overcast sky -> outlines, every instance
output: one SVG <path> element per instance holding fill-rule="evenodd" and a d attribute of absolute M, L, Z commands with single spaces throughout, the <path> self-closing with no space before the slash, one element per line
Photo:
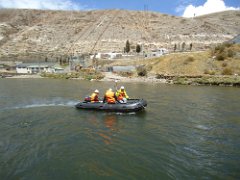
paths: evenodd
<path fill-rule="evenodd" d="M 8 8 L 31 9 L 40 9 L 63 10 L 84 10 L 107 9 L 117 9 L 140 10 L 147 10 L 179 16 L 189 17 L 196 16 L 216 12 L 227 10 L 240 10 L 240 0 L 174 0 L 114 0 L 53 0 L 55 1 L 49 0 L 0 0 L 0 8 Z"/>

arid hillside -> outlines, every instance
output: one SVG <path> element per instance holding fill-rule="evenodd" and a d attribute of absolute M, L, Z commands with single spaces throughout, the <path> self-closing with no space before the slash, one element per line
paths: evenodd
<path fill-rule="evenodd" d="M 138 11 L 113 10 L 95 11 L 53 11 L 31 10 L 0 9 L 0 60 L 44 60 L 45 58 L 52 59 L 63 56 L 67 56 L 74 54 L 101 52 L 123 51 L 126 42 L 128 39 L 133 47 L 137 44 L 142 44 L 145 51 L 160 47 L 164 47 L 172 50 L 175 44 L 179 47 L 184 41 L 187 45 L 193 43 L 193 50 L 205 48 L 213 44 L 221 43 L 230 39 L 240 33 L 240 11 L 229 11 L 193 18 L 183 18 L 154 12 Z"/>
<path fill-rule="evenodd" d="M 151 59 L 143 59 L 139 58 L 138 60 L 130 60 L 128 61 L 124 60 L 114 61 L 105 62 L 105 66 L 127 66 L 131 65 L 136 67 L 141 66 L 145 68 L 149 74 L 182 75 L 189 75 L 193 76 L 200 75 L 229 75 L 240 74 L 240 44 L 221 44 L 210 50 L 203 52 L 192 52 L 178 53 L 174 53 L 157 58 Z"/>

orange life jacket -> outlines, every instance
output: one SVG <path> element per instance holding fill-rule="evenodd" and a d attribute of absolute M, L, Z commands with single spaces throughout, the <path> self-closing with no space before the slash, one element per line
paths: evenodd
<path fill-rule="evenodd" d="M 98 102 L 99 101 L 98 96 L 95 92 L 93 94 L 92 92 L 91 98 L 91 102 Z"/>
<path fill-rule="evenodd" d="M 121 89 L 116 92 L 116 97 L 117 95 L 118 100 L 123 100 L 123 98 L 127 98 L 128 99 L 129 98 L 125 90 L 122 91 Z"/>
<path fill-rule="evenodd" d="M 124 92 L 120 92 L 117 97 L 118 100 L 123 100 L 123 99 L 125 96 Z"/>
<path fill-rule="evenodd" d="M 110 91 L 107 91 L 105 95 L 105 96 L 107 103 L 112 104 L 116 103 L 115 97 L 114 96 L 114 92 Z"/>

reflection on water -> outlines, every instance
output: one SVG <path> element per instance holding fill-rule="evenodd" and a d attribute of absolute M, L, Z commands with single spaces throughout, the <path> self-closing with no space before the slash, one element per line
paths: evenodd
<path fill-rule="evenodd" d="M 124 179 L 238 179 L 240 175 L 239 163 L 240 159 L 240 143 L 239 139 L 240 125 L 239 112 L 240 92 L 238 88 L 180 86 L 170 86 L 155 84 L 128 83 L 124 84 L 130 96 L 144 98 L 149 102 L 145 112 L 127 114 L 123 113 L 111 113 L 79 110 L 74 108 L 77 101 L 96 88 L 105 93 L 105 87 L 112 87 L 112 82 L 67 81 L 43 79 L 39 80 L 12 80 L 0 80 L 0 179 L 97 179 L 101 178 Z"/>
<path fill-rule="evenodd" d="M 111 143 L 113 140 L 115 134 L 117 130 L 116 124 L 117 122 L 116 115 L 110 115 L 105 117 L 104 118 L 104 124 L 106 128 L 106 130 L 105 131 L 101 131 L 100 130 L 99 135 L 102 137 L 105 144 L 111 144 Z"/>
<path fill-rule="evenodd" d="M 106 113 L 100 118 L 95 117 L 97 116 L 90 115 L 88 119 L 87 120 L 95 130 L 97 136 L 101 137 L 101 139 L 104 143 L 108 145 L 112 143 L 113 140 L 114 142 L 114 137 L 118 132 L 119 130 L 117 124 L 117 114 L 113 113 Z"/>

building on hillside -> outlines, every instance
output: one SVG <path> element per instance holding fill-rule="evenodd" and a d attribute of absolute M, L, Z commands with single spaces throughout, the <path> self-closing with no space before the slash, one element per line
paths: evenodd
<path fill-rule="evenodd" d="M 123 54 L 122 56 L 122 53 L 111 52 L 109 53 L 97 53 L 95 56 L 96 59 L 110 59 L 108 60 L 114 59 L 118 59 L 122 58 Z M 93 59 L 94 57 L 94 55 L 92 55 L 91 54 L 90 59 Z"/>
<path fill-rule="evenodd" d="M 169 51 L 167 49 L 163 48 L 158 48 L 160 49 L 156 49 L 151 51 L 147 53 L 145 53 L 145 57 L 159 57 L 169 53 Z"/>
<path fill-rule="evenodd" d="M 20 74 L 33 74 L 45 72 L 48 73 L 63 73 L 64 71 L 64 70 L 59 64 L 53 63 L 48 63 L 44 62 L 46 63 L 23 63 L 16 66 L 16 72 Z"/>

